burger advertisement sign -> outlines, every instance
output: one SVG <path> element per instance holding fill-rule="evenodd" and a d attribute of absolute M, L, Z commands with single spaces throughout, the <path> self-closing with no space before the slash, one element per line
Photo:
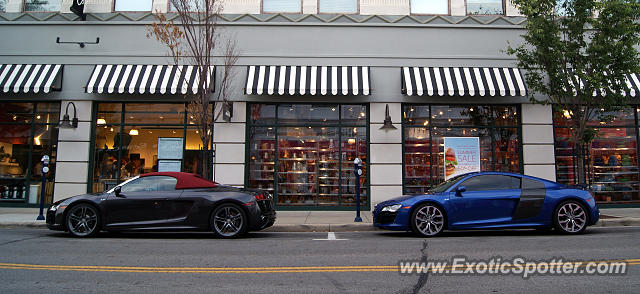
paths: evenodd
<path fill-rule="evenodd" d="M 446 180 L 457 175 L 473 172 L 480 172 L 480 158 L 479 137 L 444 137 L 444 149 L 445 151 L 444 156 L 445 180 Z"/>

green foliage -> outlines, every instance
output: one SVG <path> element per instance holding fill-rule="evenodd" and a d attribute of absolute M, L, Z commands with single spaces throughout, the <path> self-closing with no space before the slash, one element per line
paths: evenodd
<path fill-rule="evenodd" d="M 517 47 L 508 46 L 507 53 L 517 57 L 519 67 L 525 70 L 532 102 L 545 104 L 552 103 L 556 109 L 569 110 L 572 114 L 570 120 L 574 128 L 574 141 L 583 143 L 594 137 L 585 133 L 587 120 L 594 117 L 599 109 L 607 111 L 628 103 L 628 97 L 624 95 L 627 88 L 625 75 L 631 73 L 639 73 L 640 58 L 636 47 L 640 42 L 640 4 L 635 0 L 513 0 L 514 4 L 527 19 L 525 26 L 524 44 Z M 604 91 L 605 95 L 593 96 L 596 90 Z"/>

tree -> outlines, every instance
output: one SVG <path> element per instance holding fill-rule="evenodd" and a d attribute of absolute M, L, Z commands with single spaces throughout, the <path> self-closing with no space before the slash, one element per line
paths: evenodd
<path fill-rule="evenodd" d="M 594 118 L 607 119 L 602 114 L 625 106 L 628 102 L 627 74 L 637 72 L 640 59 L 636 47 L 640 39 L 640 26 L 638 22 L 640 14 L 640 7 L 637 0 L 513 0 L 514 4 L 527 19 L 525 26 L 526 31 L 522 36 L 524 40 L 523 45 L 513 48 L 510 44 L 506 52 L 517 57 L 518 66 L 526 71 L 525 78 L 530 89 L 532 103 L 552 104 L 555 110 L 564 113 L 572 129 L 571 141 L 576 147 L 574 153 L 577 165 L 577 184 L 586 185 L 585 166 L 585 146 L 596 137 L 596 131 L 587 127 L 587 121 Z M 539 94 L 545 97 L 540 99 L 533 96 Z"/>
<path fill-rule="evenodd" d="M 200 173 L 203 177 L 210 178 L 209 168 L 211 163 L 209 149 L 212 139 L 215 103 L 228 103 L 231 83 L 235 76 L 233 69 L 238 57 L 235 40 L 230 36 L 224 37 L 223 28 L 218 25 L 219 17 L 223 9 L 222 0 L 171 0 L 172 9 L 176 12 L 178 23 L 168 19 L 166 15 L 157 12 L 154 14 L 156 21 L 148 29 L 147 37 L 155 39 L 165 45 L 174 64 L 186 63 L 197 67 L 198 89 L 196 94 L 190 93 L 184 96 L 188 104 L 188 111 L 201 139 L 202 145 L 201 165 L 202 169 Z M 215 56 L 220 56 L 222 67 L 217 69 L 222 71 L 222 77 L 214 97 L 212 91 L 213 72 L 212 67 L 215 63 Z"/>

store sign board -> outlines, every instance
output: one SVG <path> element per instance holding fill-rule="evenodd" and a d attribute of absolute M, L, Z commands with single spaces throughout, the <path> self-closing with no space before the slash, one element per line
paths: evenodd
<path fill-rule="evenodd" d="M 183 138 L 158 138 L 158 160 L 183 160 Z"/>
<path fill-rule="evenodd" d="M 444 158 L 445 174 L 445 180 L 446 180 L 457 175 L 473 172 L 480 172 L 480 158 L 479 137 L 444 137 L 444 146 L 445 154 Z"/>
<path fill-rule="evenodd" d="M 158 160 L 158 172 L 180 172 L 181 170 L 181 161 L 179 160 Z"/>

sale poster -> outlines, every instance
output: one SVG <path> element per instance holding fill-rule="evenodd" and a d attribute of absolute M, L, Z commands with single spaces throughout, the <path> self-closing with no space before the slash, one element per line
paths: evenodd
<path fill-rule="evenodd" d="M 480 172 L 480 158 L 479 137 L 444 137 L 444 151 L 445 180 L 461 174 L 472 172 Z"/>

